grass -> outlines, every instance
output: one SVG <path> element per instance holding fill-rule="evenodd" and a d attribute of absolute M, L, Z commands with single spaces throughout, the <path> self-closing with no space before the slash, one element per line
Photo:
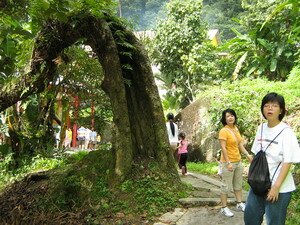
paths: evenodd
<path fill-rule="evenodd" d="M 12 154 L 8 154 L 7 156 L 3 158 L 0 162 L 0 191 L 7 186 L 15 181 L 22 179 L 25 176 L 30 173 L 36 172 L 42 170 L 48 170 L 60 167 L 62 167 L 66 166 L 66 164 L 65 159 L 61 158 L 48 158 L 38 155 L 33 158 L 30 159 L 25 157 L 21 163 L 23 165 L 16 169 L 10 170 L 10 166 L 13 160 Z"/>
<path fill-rule="evenodd" d="M 207 175 L 213 175 L 217 174 L 218 168 L 218 164 L 217 162 L 207 163 L 202 163 L 188 162 L 187 165 L 188 171 L 192 172 L 196 172 Z"/>
<path fill-rule="evenodd" d="M 30 198 L 35 199 L 35 203 L 31 207 L 32 215 L 40 210 L 51 213 L 55 218 L 56 214 L 62 214 L 68 212 L 81 212 L 85 215 L 83 219 L 91 224 L 97 224 L 97 221 L 107 220 L 113 225 L 114 215 L 120 214 L 126 216 L 132 216 L 132 223 L 139 224 L 139 219 L 152 221 L 163 212 L 169 211 L 177 206 L 179 198 L 187 197 L 189 188 L 176 180 L 173 175 L 170 174 L 168 170 L 162 172 L 157 162 L 151 160 L 134 164 L 131 173 L 124 182 L 118 185 L 110 186 L 107 179 L 107 172 L 104 168 L 109 168 L 108 164 L 111 160 L 104 160 L 104 155 L 101 154 L 103 160 L 100 160 L 98 151 L 88 153 L 82 152 L 49 158 L 37 156 L 30 160 L 24 161 L 19 169 L 12 171 L 8 168 L 12 158 L 10 154 L 0 161 L 0 186 L 3 191 L 8 185 L 20 180 L 28 174 L 40 170 L 48 170 L 55 169 L 55 175 L 49 177 L 49 184 L 39 182 L 39 185 L 49 188 L 45 194 L 42 193 L 38 195 L 38 191 L 34 191 L 34 188 L 40 187 L 36 184 L 28 189 L 33 190 Z M 46 202 L 44 195 L 48 196 Z"/>

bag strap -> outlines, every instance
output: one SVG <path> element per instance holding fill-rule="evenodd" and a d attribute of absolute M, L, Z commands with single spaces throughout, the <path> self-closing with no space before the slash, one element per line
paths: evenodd
<path fill-rule="evenodd" d="M 268 148 L 273 142 L 283 131 L 284 130 L 289 127 L 286 127 L 282 129 L 275 137 L 268 145 L 265 149 L 264 152 L 268 149 Z M 261 146 L 261 150 L 263 150 L 262 145 L 262 138 L 263 124 L 261 126 L 261 144 L 260 142 Z"/>
<path fill-rule="evenodd" d="M 234 137 L 237 143 L 238 143 L 238 141 L 237 137 L 233 131 L 231 129 L 227 128 L 226 128 L 229 132 L 230 130 L 230 132 Z"/>
<path fill-rule="evenodd" d="M 289 127 L 286 127 L 282 129 L 270 143 L 269 143 L 264 152 L 265 152 L 272 143 L 283 131 L 284 130 Z M 271 181 L 273 181 L 275 175 L 281 163 L 282 162 L 280 162 L 277 167 L 272 177 Z M 263 125 L 262 123 L 261 130 L 261 151 L 262 149 L 262 135 Z"/>
<path fill-rule="evenodd" d="M 272 182 L 275 175 L 281 163 L 282 162 L 280 162 L 277 167 L 272 177 L 271 182 Z"/>

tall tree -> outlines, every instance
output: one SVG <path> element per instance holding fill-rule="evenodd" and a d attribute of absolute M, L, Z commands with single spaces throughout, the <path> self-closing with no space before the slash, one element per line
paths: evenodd
<path fill-rule="evenodd" d="M 42 27 L 35 41 L 29 72 L 17 78 L 13 85 L 3 85 L 0 94 L 0 111 L 33 94 L 42 92 L 53 80 L 57 72 L 57 58 L 61 55 L 62 51 L 80 40 L 85 44 L 91 46 L 103 69 L 104 77 L 102 88 L 109 97 L 113 113 L 114 130 L 113 147 L 113 161 L 111 165 L 110 178 L 115 181 L 121 181 L 130 173 L 133 162 L 141 158 L 151 158 L 159 162 L 162 170 L 175 174 L 177 173 L 172 155 L 169 148 L 161 103 L 159 97 L 157 88 L 154 81 L 150 64 L 143 47 L 131 31 L 127 30 L 116 18 L 108 14 L 99 14 L 98 10 L 91 14 L 89 10 L 81 9 L 82 11 L 63 16 L 63 20 L 49 18 L 41 23 Z M 52 9 L 57 6 L 50 5 L 48 10 Z"/>
<path fill-rule="evenodd" d="M 109 206 L 117 202 L 115 193 L 119 191 L 123 194 L 129 192 L 122 192 L 123 187 L 141 181 L 148 188 L 150 178 L 155 188 L 158 180 L 163 181 L 170 184 L 167 193 L 176 188 L 180 189 L 180 181 L 169 145 L 162 108 L 149 61 L 144 48 L 134 35 L 118 18 L 114 17 L 115 6 L 110 10 L 111 1 L 95 0 L 58 0 L 50 1 L 30 0 L 31 5 L 30 10 L 31 25 L 37 33 L 29 66 L 25 73 L 18 73 L 14 81 L 1 83 L 0 96 L 0 112 L 18 101 L 23 100 L 35 93 L 41 93 L 50 85 L 56 85 L 57 78 L 62 71 L 57 68 L 60 61 L 69 62 L 64 58 L 65 50 L 75 45 L 89 45 L 92 49 L 93 55 L 101 65 L 101 71 L 99 71 L 99 78 L 102 82 L 101 86 L 109 99 L 113 115 L 113 129 L 112 148 L 107 151 L 93 151 L 73 166 L 70 166 L 52 177 L 51 172 L 47 173 L 42 179 L 50 177 L 47 187 L 40 197 L 45 207 L 35 200 L 30 202 L 18 201 L 20 208 L 27 209 L 28 204 L 34 211 L 11 210 L 13 215 L 7 215 L 7 208 L 1 207 L 1 220 L 5 223 L 22 223 L 27 224 L 33 221 L 43 224 L 43 218 L 46 214 L 60 223 L 68 223 L 69 215 L 75 215 L 77 223 L 96 222 L 100 220 L 90 220 L 90 215 L 100 211 L 106 214 L 110 213 Z M 163 198 L 164 204 L 168 204 L 165 193 L 159 193 L 159 204 Z M 77 211 L 79 205 L 86 210 L 82 213 Z M 94 198 L 95 191 L 100 194 L 101 198 Z M 129 182 L 120 184 L 127 177 Z M 84 76 L 82 83 L 89 81 Z M 77 65 L 75 61 L 70 61 L 73 65 Z M 159 205 L 154 203 L 151 200 L 151 205 Z M 44 179 L 43 184 L 48 183 Z M 10 205 L 13 209 L 15 204 Z"/>
<path fill-rule="evenodd" d="M 194 46 L 203 44 L 207 37 L 207 29 L 206 22 L 201 18 L 202 0 L 193 1 L 195 0 L 182 1 L 178 0 L 172 0 L 167 5 L 167 18 L 161 21 L 158 25 L 154 42 L 154 47 L 155 49 L 152 55 L 156 64 L 161 66 L 161 78 L 169 88 L 170 95 L 173 95 L 178 102 L 180 107 L 184 107 L 194 100 L 196 95 L 198 86 L 196 83 L 201 80 L 201 74 L 193 74 L 185 67 L 184 62 L 191 52 Z"/>

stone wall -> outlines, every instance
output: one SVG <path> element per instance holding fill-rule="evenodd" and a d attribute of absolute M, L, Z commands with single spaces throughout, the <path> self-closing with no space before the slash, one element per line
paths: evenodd
<path fill-rule="evenodd" d="M 211 126 L 209 122 L 208 109 L 209 103 L 202 99 L 198 99 L 193 103 L 188 106 L 181 111 L 175 118 L 179 127 L 179 130 L 186 133 L 186 139 L 190 142 L 189 151 L 189 161 L 207 161 L 209 162 L 214 161 L 220 148 L 219 143 L 217 139 L 217 133 L 211 130 Z"/>

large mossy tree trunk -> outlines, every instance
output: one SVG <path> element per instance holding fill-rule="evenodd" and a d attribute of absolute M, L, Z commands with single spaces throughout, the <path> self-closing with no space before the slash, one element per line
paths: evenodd
<path fill-rule="evenodd" d="M 42 92 L 55 78 L 57 71 L 55 60 L 62 52 L 66 48 L 83 39 L 84 43 L 91 46 L 104 70 L 104 77 L 102 88 L 110 98 L 113 114 L 114 127 L 113 150 L 113 164 L 114 170 L 111 177 L 116 181 L 122 181 L 130 172 L 134 160 L 142 158 L 150 158 L 156 160 L 164 171 L 171 173 L 177 173 L 167 138 L 163 112 L 157 88 L 155 84 L 150 63 L 144 48 L 131 31 L 111 17 L 99 19 L 89 15 L 81 15 L 77 17 L 73 17 L 67 22 L 47 21 L 44 27 L 37 36 L 32 56 L 30 72 L 20 77 L 18 81 L 12 85 L 2 88 L 0 95 L 0 111 L 1 111 L 34 93 Z"/>

